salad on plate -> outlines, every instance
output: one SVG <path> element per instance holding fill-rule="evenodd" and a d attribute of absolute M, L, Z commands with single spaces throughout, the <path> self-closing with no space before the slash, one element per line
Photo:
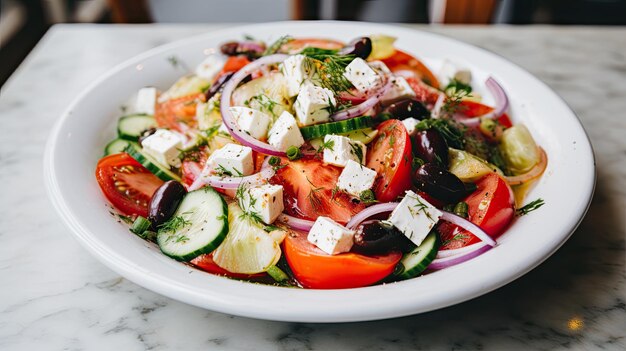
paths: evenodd
<path fill-rule="evenodd" d="M 414 56 L 395 47 L 395 38 L 384 35 L 369 35 L 346 44 L 332 39 L 282 37 L 269 45 L 251 38 L 226 43 L 206 57 L 198 66 L 163 92 L 155 87 L 142 87 L 129 101 L 117 123 L 117 138 L 108 143 L 95 171 L 97 182 L 119 217 L 129 223 L 131 232 L 156 244 L 165 255 L 213 274 L 254 282 L 314 289 L 354 288 L 409 279 L 467 261 L 493 248 L 514 219 L 543 205 L 541 198 L 523 205 L 526 192 L 545 170 L 548 157 L 523 124 L 513 125 L 507 113 L 509 99 L 498 81 L 491 76 L 484 82 L 475 82 L 471 70 L 452 58 L 445 60 L 436 74 Z M 482 84 L 493 97 L 494 106 L 486 105 L 477 90 Z"/>

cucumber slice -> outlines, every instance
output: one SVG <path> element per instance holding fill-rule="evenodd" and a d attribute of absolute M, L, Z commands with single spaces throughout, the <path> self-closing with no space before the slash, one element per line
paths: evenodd
<path fill-rule="evenodd" d="M 307 126 L 300 128 L 303 138 L 306 140 L 323 137 L 328 134 L 340 134 L 371 127 L 373 123 L 371 116 L 362 116 L 346 120 L 315 125 Z"/>
<path fill-rule="evenodd" d="M 277 263 L 281 256 L 281 250 L 279 245 L 258 223 L 246 216 L 236 203 L 232 202 L 228 207 L 230 229 L 228 235 L 224 241 L 213 253 L 213 260 L 220 267 L 233 273 L 254 274 L 268 271 Z"/>
<path fill-rule="evenodd" d="M 140 136 L 142 132 L 152 128 L 156 128 L 157 126 L 156 122 L 153 116 L 144 114 L 138 114 L 132 115 L 124 116 L 119 119 L 117 127 L 118 131 L 118 135 L 120 138 L 129 140 L 133 141 L 137 141 Z"/>
<path fill-rule="evenodd" d="M 407 279 L 415 277 L 424 271 L 427 267 L 436 257 L 440 245 L 439 234 L 435 231 L 431 231 L 426 237 L 422 243 L 412 251 L 404 255 L 403 257 L 396 267 L 394 274 L 398 279 Z"/>
<path fill-rule="evenodd" d="M 144 152 L 140 145 L 138 143 L 130 142 L 124 151 L 128 153 L 132 157 L 140 163 L 151 172 L 161 179 L 165 181 L 172 180 L 181 181 L 180 177 L 168 168 L 161 164 L 152 157 Z"/>
<path fill-rule="evenodd" d="M 173 216 L 169 221 L 160 226 L 157 238 L 157 242 L 162 252 L 166 255 L 180 261 L 188 261 L 202 254 L 209 253 L 216 249 L 222 242 L 228 233 L 228 210 L 225 200 L 210 186 L 188 193 L 183 199 Z"/>
<path fill-rule="evenodd" d="M 114 139 L 105 146 L 105 151 L 104 149 L 105 156 L 108 155 L 120 153 L 125 151 L 126 147 L 128 147 L 130 143 L 129 141 L 122 139 Z"/>

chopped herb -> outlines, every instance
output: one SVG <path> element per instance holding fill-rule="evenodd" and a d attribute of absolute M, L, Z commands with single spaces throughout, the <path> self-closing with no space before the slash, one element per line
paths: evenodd
<path fill-rule="evenodd" d="M 301 158 L 302 155 L 300 150 L 298 147 L 294 146 L 290 146 L 286 151 L 286 154 L 289 160 L 296 160 L 300 158 Z"/>
<path fill-rule="evenodd" d="M 232 172 L 228 170 L 222 165 L 218 165 L 215 169 L 215 173 L 219 176 L 228 176 L 232 177 L 233 176 Z"/>
<path fill-rule="evenodd" d="M 535 200 L 534 200 L 520 208 L 519 207 L 516 211 L 516 215 L 518 216 L 522 216 L 527 214 L 539 208 L 545 204 L 544 200 L 540 198 L 539 198 Z"/>
<path fill-rule="evenodd" d="M 338 55 L 338 50 L 331 50 L 311 47 L 307 47 L 299 53 L 309 58 L 309 60 L 305 60 L 307 71 L 312 71 L 316 70 L 319 74 L 316 78 L 319 85 L 332 91 L 336 95 L 341 92 L 350 90 L 353 86 L 343 74 L 346 67 L 355 57 L 354 55 Z"/>
<path fill-rule="evenodd" d="M 468 212 L 469 208 L 467 203 L 463 201 L 459 202 L 454 206 L 453 211 L 455 214 L 463 218 L 467 219 L 468 217 Z"/>
<path fill-rule="evenodd" d="M 293 37 L 287 35 L 281 37 L 273 43 L 264 51 L 263 56 L 277 53 L 281 48 L 281 47 L 294 39 Z"/>
<path fill-rule="evenodd" d="M 341 191 L 338 185 L 334 185 L 336 186 L 332 189 L 331 198 L 332 199 L 334 199 L 337 194 L 341 192 Z"/>
<path fill-rule="evenodd" d="M 359 198 L 360 201 L 365 204 L 375 203 L 378 202 L 376 199 L 374 192 L 372 190 L 368 189 L 360 193 Z"/>
<path fill-rule="evenodd" d="M 187 220 L 184 216 L 180 215 L 173 217 L 169 220 L 163 223 L 158 226 L 158 233 L 174 233 L 183 228 L 187 226 L 191 225 L 191 221 Z"/>
<path fill-rule="evenodd" d="M 316 154 L 318 154 L 322 152 L 326 149 L 333 151 L 334 151 L 334 140 L 329 140 L 327 141 L 322 143 L 316 152 Z"/>
<path fill-rule="evenodd" d="M 265 94 L 258 94 L 243 102 L 246 107 L 251 107 L 251 104 L 255 102 L 258 104 L 258 110 L 265 111 L 270 114 L 274 117 L 278 117 L 274 111 L 276 106 L 281 104 L 273 100 Z"/>
<path fill-rule="evenodd" d="M 322 202 L 320 197 L 321 196 L 317 193 L 325 188 L 321 187 L 317 187 L 306 177 L 307 180 L 311 186 L 311 188 L 309 194 L 307 195 L 307 199 L 310 203 L 312 207 L 315 211 L 317 211 L 321 208 Z"/>
<path fill-rule="evenodd" d="M 359 144 L 354 143 L 350 143 L 351 148 L 352 148 L 351 152 L 356 156 L 359 161 L 360 164 L 362 165 L 364 162 L 364 157 L 363 150 L 360 146 Z"/>
<path fill-rule="evenodd" d="M 243 39 L 247 41 L 256 41 L 256 40 L 252 35 L 248 34 L 243 34 Z"/>
<path fill-rule="evenodd" d="M 449 147 L 459 149 L 463 149 L 465 127 L 457 122 L 446 118 L 430 119 L 425 119 L 421 121 L 416 125 L 416 129 L 420 131 L 428 130 L 432 128 L 437 130 L 445 140 Z"/>
<path fill-rule="evenodd" d="M 453 95 L 457 92 L 460 91 L 466 91 L 467 93 L 468 94 L 472 92 L 472 88 L 471 86 L 460 81 L 455 78 L 452 78 L 448 84 L 444 89 L 444 91 L 448 96 Z"/>
<path fill-rule="evenodd" d="M 189 239 L 189 238 L 183 235 L 181 235 L 177 237 L 176 238 L 175 242 L 178 243 L 183 242 L 183 243 L 188 241 Z"/>
<path fill-rule="evenodd" d="M 453 238 L 445 240 L 442 244 L 442 246 L 444 246 L 452 242 L 452 241 L 461 240 L 468 238 L 467 236 L 461 233 L 457 234 L 453 237 Z"/>
<path fill-rule="evenodd" d="M 418 157 L 413 157 L 412 163 L 412 167 L 414 168 L 418 168 L 425 164 L 425 161 Z"/>
<path fill-rule="evenodd" d="M 239 206 L 243 213 L 240 216 L 241 219 L 247 219 L 257 223 L 261 223 L 262 219 L 258 213 L 253 210 L 256 205 L 257 199 L 253 197 L 251 192 L 249 188 L 247 188 L 243 182 L 237 189 L 235 197 L 236 197 Z M 247 196 L 247 201 L 245 200 Z"/>
<path fill-rule="evenodd" d="M 134 221 L 134 220 L 131 216 L 127 216 L 119 214 L 117 214 L 117 217 L 124 222 L 128 224 L 132 224 Z"/>

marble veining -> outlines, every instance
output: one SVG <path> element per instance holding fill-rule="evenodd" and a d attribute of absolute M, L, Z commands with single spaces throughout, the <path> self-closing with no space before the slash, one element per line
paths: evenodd
<path fill-rule="evenodd" d="M 134 55 L 167 42 L 219 28 L 213 25 L 193 26 L 168 25 L 150 26 L 63 25 L 53 27 L 1 90 L 0 99 L 0 283 L 0 350 L 406 350 L 626 350 L 626 144 L 626 30 L 595 27 L 417 27 L 470 42 L 499 54 L 530 71 L 557 91 L 578 114 L 594 145 L 598 167 L 597 190 L 589 213 L 571 239 L 545 263 L 511 284 L 469 302 L 425 314 L 383 321 L 340 324 L 307 324 L 271 322 L 230 316 L 200 309 L 161 296 L 125 280 L 92 258 L 67 232 L 46 197 L 42 180 L 42 157 L 47 134 L 62 111 L 87 84 L 114 65 Z"/>

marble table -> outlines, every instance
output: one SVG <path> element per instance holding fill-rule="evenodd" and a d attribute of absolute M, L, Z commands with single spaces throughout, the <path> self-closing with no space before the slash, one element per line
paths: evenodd
<path fill-rule="evenodd" d="M 47 200 L 42 179 L 42 154 L 49 131 L 64 108 L 86 85 L 117 63 L 157 45 L 219 28 L 214 25 L 152 25 L 130 26 L 90 25 L 59 25 L 52 28 L 1 90 L 0 98 L 0 311 L 0 350 L 201 350 L 542 350 L 625 350 L 626 346 L 626 38 L 626 29 L 589 27 L 414 27 L 455 37 L 497 53 L 527 69 L 556 90 L 578 114 L 593 143 L 597 157 L 598 175 L 596 194 L 585 220 L 567 243 L 542 265 L 513 283 L 469 302 L 421 315 L 383 321 L 341 324 L 305 324 L 270 322 L 230 316 L 193 307 L 153 293 L 118 276 L 89 255 L 68 232 Z"/>

